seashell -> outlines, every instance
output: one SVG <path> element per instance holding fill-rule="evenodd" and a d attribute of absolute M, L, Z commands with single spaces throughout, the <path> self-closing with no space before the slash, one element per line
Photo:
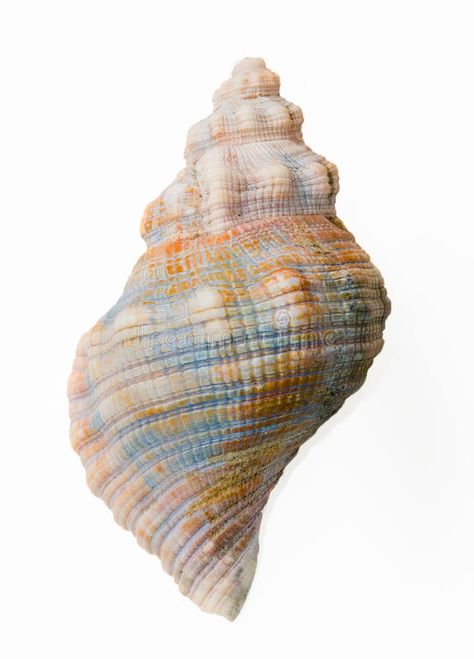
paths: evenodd
<path fill-rule="evenodd" d="M 141 547 L 158 556 L 183 593 L 205 610 L 233 619 L 239 612 L 250 588 L 257 561 L 259 525 L 268 496 L 299 447 L 364 383 L 366 373 L 383 344 L 382 333 L 390 307 L 382 277 L 336 215 L 335 198 L 339 188 L 337 168 L 304 144 L 301 129 L 303 118 L 301 109 L 279 96 L 279 79 L 261 59 L 245 58 L 234 69 L 231 77 L 214 95 L 214 112 L 189 130 L 185 154 L 186 166 L 167 189 L 145 209 L 140 230 L 148 248 L 133 270 L 120 299 L 80 341 L 69 383 L 71 440 L 85 467 L 89 488 L 110 507 L 117 522 L 134 534 Z"/>

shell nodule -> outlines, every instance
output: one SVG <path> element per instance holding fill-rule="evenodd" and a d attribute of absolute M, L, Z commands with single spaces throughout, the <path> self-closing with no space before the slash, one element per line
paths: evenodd
<path fill-rule="evenodd" d="M 230 78 L 214 95 L 214 112 L 189 130 L 186 152 L 186 166 L 167 189 L 146 208 L 140 229 L 148 247 L 135 266 L 121 298 L 80 341 L 69 384 L 72 444 L 85 466 L 89 487 L 109 505 L 118 523 L 133 533 L 142 547 L 160 557 L 165 570 L 173 576 L 182 591 L 204 610 L 235 619 L 246 597 L 256 568 L 260 519 L 269 494 L 298 448 L 362 385 L 372 361 L 383 346 L 382 332 L 390 307 L 382 277 L 336 215 L 335 202 L 339 181 L 336 167 L 303 144 L 301 109 L 279 96 L 279 78 L 258 58 L 246 58 L 236 65 Z"/>

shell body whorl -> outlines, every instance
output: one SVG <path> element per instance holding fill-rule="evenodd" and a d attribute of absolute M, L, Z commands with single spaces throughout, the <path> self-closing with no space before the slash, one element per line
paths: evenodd
<path fill-rule="evenodd" d="M 133 532 L 141 546 L 160 557 L 165 570 L 175 578 L 181 590 L 204 609 L 232 619 L 238 614 L 252 582 L 258 550 L 258 533 L 262 511 L 270 492 L 298 448 L 362 385 L 373 359 L 382 348 L 382 331 L 390 309 L 381 275 L 336 215 L 337 168 L 304 145 L 301 132 L 303 118 L 300 109 L 279 96 L 279 76 L 266 69 L 264 60 L 247 58 L 236 66 L 232 76 L 214 95 L 214 113 L 189 130 L 185 168 L 170 186 L 146 208 L 140 228 L 148 248 L 135 267 L 119 300 L 80 341 L 69 384 L 72 444 L 84 464 L 90 489 L 104 500 L 121 526 Z"/>

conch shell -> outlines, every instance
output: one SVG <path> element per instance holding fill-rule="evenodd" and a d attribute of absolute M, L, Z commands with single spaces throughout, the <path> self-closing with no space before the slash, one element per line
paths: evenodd
<path fill-rule="evenodd" d="M 89 488 L 110 507 L 117 522 L 133 533 L 142 547 L 158 556 L 183 593 L 205 610 L 234 619 L 242 607 L 255 573 L 261 513 L 275 484 L 300 447 L 364 382 L 368 368 L 383 346 L 382 333 L 390 308 L 382 277 L 336 215 L 335 198 L 338 191 L 338 169 L 303 143 L 301 128 L 303 120 L 301 109 L 279 96 L 279 78 L 258 58 L 246 58 L 234 68 L 231 78 L 214 94 L 214 112 L 190 129 L 185 153 L 187 165 L 168 188 L 146 208 L 140 229 L 148 247 L 135 266 L 120 299 L 80 341 L 69 384 L 72 444 L 85 466 Z"/>

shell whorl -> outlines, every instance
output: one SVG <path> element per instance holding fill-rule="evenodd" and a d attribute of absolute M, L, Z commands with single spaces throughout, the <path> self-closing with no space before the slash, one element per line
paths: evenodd
<path fill-rule="evenodd" d="M 262 509 L 282 472 L 302 444 L 362 385 L 372 361 L 383 346 L 382 332 L 390 307 L 381 275 L 335 215 L 334 203 L 338 187 L 337 168 L 305 146 L 301 136 L 302 112 L 279 95 L 279 78 L 259 59 L 246 58 L 235 67 L 231 78 L 214 95 L 214 113 L 190 129 L 186 151 L 187 165 L 165 191 L 147 207 L 140 227 L 148 248 L 134 268 L 120 299 L 79 342 L 69 386 L 72 445 L 84 463 L 89 488 L 110 507 L 117 522 L 133 533 L 142 547 L 159 557 L 166 571 L 173 576 L 182 591 L 204 610 L 234 619 L 243 605 L 255 572 Z"/>
<path fill-rule="evenodd" d="M 210 116 L 197 123 L 189 130 L 185 152 L 187 166 L 158 198 L 147 207 L 142 222 L 142 235 L 148 243 L 160 242 L 164 237 L 184 238 L 205 234 L 216 234 L 237 225 L 271 216 L 304 215 L 319 214 L 335 216 L 335 200 L 339 187 L 337 168 L 323 157 L 316 154 L 304 144 L 301 129 L 303 118 L 300 108 L 279 96 L 279 76 L 267 69 L 263 60 L 258 58 L 246 58 L 234 67 L 232 77 L 222 85 L 214 95 L 214 111 Z"/>

